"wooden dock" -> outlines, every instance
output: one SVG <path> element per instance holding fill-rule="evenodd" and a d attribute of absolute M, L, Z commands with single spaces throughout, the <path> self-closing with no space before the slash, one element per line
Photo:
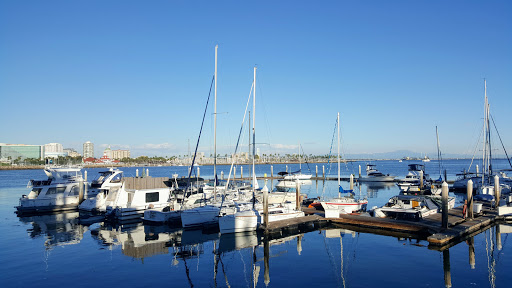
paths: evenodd
<path fill-rule="evenodd" d="M 462 212 L 462 207 L 457 207 L 449 210 L 448 217 L 448 229 L 442 229 L 442 214 L 439 213 L 428 216 L 419 221 L 406 221 L 387 218 L 377 218 L 369 216 L 367 213 L 361 214 L 341 214 L 339 218 L 323 218 L 323 211 L 319 211 L 312 208 L 302 208 L 307 216 L 303 217 L 269 223 L 265 233 L 270 234 L 292 232 L 296 231 L 301 232 L 312 229 L 316 230 L 332 224 L 357 231 L 385 235 L 400 237 L 410 237 L 429 241 L 429 249 L 442 251 L 467 239 L 504 220 L 510 220 L 510 217 L 498 216 L 497 211 L 488 205 L 483 208 L 481 213 L 474 215 L 473 219 L 464 219 Z"/>

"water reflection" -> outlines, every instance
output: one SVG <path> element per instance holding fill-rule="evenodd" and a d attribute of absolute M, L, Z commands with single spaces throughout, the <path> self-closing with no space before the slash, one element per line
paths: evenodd
<path fill-rule="evenodd" d="M 381 190 L 391 190 L 391 189 L 396 187 L 396 184 L 393 182 L 366 182 L 364 183 L 360 183 L 364 186 L 366 186 L 368 198 L 377 198 L 377 192 Z"/>
<path fill-rule="evenodd" d="M 77 244 L 84 238 L 84 233 L 88 230 L 87 226 L 84 226 L 79 223 L 79 212 L 69 212 L 67 213 L 41 215 L 37 215 L 26 217 L 19 217 L 19 220 L 23 223 L 32 225 L 32 227 L 26 230 L 31 238 L 37 238 L 43 236 L 47 238 L 44 244 L 47 250 L 55 246 Z"/>

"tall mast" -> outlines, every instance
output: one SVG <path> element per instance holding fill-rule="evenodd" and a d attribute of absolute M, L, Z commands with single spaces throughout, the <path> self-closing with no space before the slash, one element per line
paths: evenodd
<path fill-rule="evenodd" d="M 299 140 L 298 146 L 298 150 L 299 166 L 299 173 L 301 173 L 301 151 L 300 146 L 300 142 Z"/>
<path fill-rule="evenodd" d="M 253 140 L 253 182 L 256 182 L 255 167 L 255 141 L 255 119 L 256 95 L 256 67 L 254 67 L 254 75 L 253 84 L 254 88 L 253 93 L 253 122 L 252 124 Z M 257 183 L 253 183 L 253 191 L 255 190 L 256 184 Z"/>
<path fill-rule="evenodd" d="M 337 149 L 338 167 L 338 193 L 338 198 L 341 198 L 341 194 L 340 174 L 340 126 L 339 113 L 338 111 L 337 118 L 337 144 L 338 142 Z"/>
<path fill-rule="evenodd" d="M 214 201 L 216 201 L 217 176 L 216 169 L 217 160 L 216 143 L 216 136 L 217 116 L 217 55 L 218 45 L 216 45 L 215 48 L 215 66 L 214 79 L 215 83 L 214 94 Z"/>
<path fill-rule="evenodd" d="M 436 134 L 437 144 L 438 160 L 439 172 L 441 178 L 441 157 L 440 146 L 438 132 L 438 128 L 436 125 Z"/>
<path fill-rule="evenodd" d="M 492 173 L 492 149 L 491 145 L 490 118 L 490 104 L 489 106 L 486 90 L 486 81 L 484 80 L 485 89 L 486 109 L 487 133 L 487 137 L 489 152 L 488 166 L 489 172 L 489 182 L 490 184 Z"/>

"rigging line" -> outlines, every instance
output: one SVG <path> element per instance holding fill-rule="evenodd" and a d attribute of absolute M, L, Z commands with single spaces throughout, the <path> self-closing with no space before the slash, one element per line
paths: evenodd
<path fill-rule="evenodd" d="M 470 171 L 474 160 L 475 159 L 476 151 L 478 148 L 478 146 L 480 142 L 480 140 L 483 134 L 484 129 L 483 128 L 480 132 L 480 134 L 476 143 L 472 158 L 468 169 L 468 173 Z"/>
<path fill-rule="evenodd" d="M 305 162 L 307 165 L 309 173 L 312 173 L 308 162 L 307 159 L 307 154 L 305 158 L 304 157 L 305 161 Z M 305 155 L 305 153 L 302 146 L 300 146 L 300 150 L 301 150 L 303 155 Z M 300 155 L 299 156 L 300 158 Z"/>
<path fill-rule="evenodd" d="M 511 166 L 512 169 L 512 164 L 506 150 L 500 135 L 498 131 L 493 117 L 492 116 L 491 114 L 490 117 L 492 121 L 497 134 L 499 138 L 501 143 L 506 156 L 510 166 Z"/>
<path fill-rule="evenodd" d="M 251 87 L 245 110 L 244 115 L 238 137 L 234 153 L 235 157 L 233 157 L 232 163 L 230 169 L 228 179 L 225 186 L 226 190 L 224 191 L 227 191 L 228 186 L 231 175 L 233 168 L 234 162 L 236 158 L 236 154 L 238 149 L 244 126 L 244 124 L 248 109 L 251 97 L 251 94 L 253 90 L 254 84 L 254 82 L 251 86 Z"/>
<path fill-rule="evenodd" d="M 212 79 L 206 104 L 206 106 L 204 112 L 200 130 L 199 133 L 196 145 L 193 159 L 191 164 L 191 168 L 188 175 L 187 186 L 187 190 L 190 184 L 190 179 L 194 166 L 195 161 L 197 154 L 198 147 L 200 140 L 201 135 L 206 114 L 210 97 L 211 96 L 211 92 L 213 85 L 215 77 L 214 75 L 212 78 Z"/>
<path fill-rule="evenodd" d="M 328 161 L 327 164 L 329 168 L 328 173 L 329 175 L 331 172 L 331 164 L 330 162 L 332 151 L 334 141 L 334 137 L 336 134 L 337 125 L 339 125 L 338 120 L 338 118 L 336 118 L 334 129 L 331 142 L 330 149 L 328 157 Z M 321 198 L 323 199 L 325 193 L 326 187 L 326 175 L 328 174 L 324 174 L 323 184 Z"/>

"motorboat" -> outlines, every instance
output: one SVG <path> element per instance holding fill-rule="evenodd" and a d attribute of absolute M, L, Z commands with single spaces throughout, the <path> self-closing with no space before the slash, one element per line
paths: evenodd
<path fill-rule="evenodd" d="M 423 196 L 401 195 L 390 197 L 388 203 L 381 208 L 373 207 L 372 211 L 374 217 L 378 217 L 383 218 L 388 217 L 403 220 L 409 220 L 418 221 L 425 217 L 439 212 L 442 206 L 442 201 L 440 196 Z M 448 197 L 448 208 L 451 209 L 455 206 L 455 197 Z"/>
<path fill-rule="evenodd" d="M 421 164 L 408 164 L 408 173 L 405 178 L 397 180 L 397 185 L 401 191 L 413 191 L 413 189 L 419 189 L 421 182 L 420 175 L 423 174 L 423 183 L 424 187 L 428 187 L 432 182 L 428 174 L 425 174 L 425 166 Z"/>
<path fill-rule="evenodd" d="M 157 177 L 153 178 L 148 176 L 143 178 L 137 177 L 127 177 L 123 178 L 123 185 L 117 190 L 111 191 L 107 197 L 106 202 L 106 213 L 107 219 L 111 219 L 117 221 L 140 220 L 145 210 L 155 208 L 162 208 L 168 205 L 171 194 L 171 188 L 163 183 L 169 178 L 165 177 Z"/>
<path fill-rule="evenodd" d="M 367 175 L 368 176 L 359 178 L 359 181 L 372 182 L 392 182 L 396 176 L 393 176 L 389 174 L 384 174 L 379 171 L 376 169 L 376 165 L 371 164 L 367 164 L 366 167 L 366 171 Z"/>
<path fill-rule="evenodd" d="M 85 194 L 84 188 L 88 187 L 83 182 L 81 167 L 52 167 L 48 166 L 43 170 L 47 176 L 47 180 L 30 180 L 26 188 L 32 188 L 28 195 L 23 195 L 19 200 L 19 206 L 16 207 L 18 214 L 33 213 L 40 213 L 73 210 L 77 209 L 80 200 L 80 190 Z M 80 187 L 80 183 L 85 186 Z"/>
<path fill-rule="evenodd" d="M 91 182 L 90 187 L 91 190 L 97 190 L 93 195 L 84 200 L 79 206 L 79 210 L 84 211 L 96 213 L 106 213 L 106 204 L 107 198 L 109 194 L 112 190 L 119 190 L 122 185 L 123 171 L 117 169 L 111 168 L 108 170 L 99 172 L 99 174 L 97 178 Z"/>

